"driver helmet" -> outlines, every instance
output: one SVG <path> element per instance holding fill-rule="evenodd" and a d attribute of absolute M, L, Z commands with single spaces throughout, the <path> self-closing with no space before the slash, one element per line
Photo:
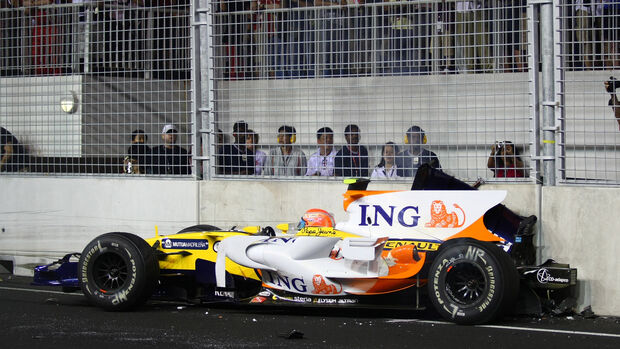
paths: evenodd
<path fill-rule="evenodd" d="M 300 222 L 298 226 L 299 229 L 306 227 L 335 227 L 335 221 L 334 216 L 330 213 L 324 210 L 320 209 L 308 209 L 301 218 Z"/>

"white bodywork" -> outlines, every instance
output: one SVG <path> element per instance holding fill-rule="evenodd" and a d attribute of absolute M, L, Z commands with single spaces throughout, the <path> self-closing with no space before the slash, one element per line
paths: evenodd
<path fill-rule="evenodd" d="M 387 275 L 392 264 L 380 257 L 387 239 L 415 239 L 439 243 L 462 231 L 482 217 L 487 210 L 501 202 L 507 194 L 503 191 L 403 191 L 377 194 L 365 192 L 347 206 L 348 220 L 337 224 L 336 229 L 359 237 L 294 236 L 288 235 L 275 237 L 257 236 L 234 236 L 221 241 L 216 264 L 217 287 L 225 287 L 225 266 L 226 257 L 238 264 L 261 271 L 262 281 L 266 286 L 305 295 L 328 295 L 362 294 L 372 287 L 376 279 Z M 452 220 L 451 224 L 442 223 L 437 213 L 442 206 Z"/>

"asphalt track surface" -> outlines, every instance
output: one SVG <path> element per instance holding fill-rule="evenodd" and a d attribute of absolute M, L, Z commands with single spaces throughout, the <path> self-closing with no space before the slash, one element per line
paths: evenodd
<path fill-rule="evenodd" d="M 492 325 L 478 326 L 459 326 L 441 320 L 430 311 L 420 312 L 397 310 L 280 307 L 268 306 L 192 305 L 183 303 L 151 302 L 136 311 L 119 313 L 106 312 L 89 305 L 81 293 L 65 294 L 54 288 L 41 288 L 30 286 L 31 278 L 0 274 L 0 347 L 7 348 L 270 348 L 539 348 L 620 348 L 620 319 L 607 317 L 587 319 L 577 315 L 572 317 L 510 317 Z M 286 338 L 293 331 L 298 331 L 301 338 L 293 339 Z"/>

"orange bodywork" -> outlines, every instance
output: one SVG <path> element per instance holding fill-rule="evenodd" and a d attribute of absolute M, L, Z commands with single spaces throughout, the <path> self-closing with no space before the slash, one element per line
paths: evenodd
<path fill-rule="evenodd" d="M 353 202 L 365 196 L 375 195 L 389 193 L 398 192 L 396 191 L 376 191 L 356 190 L 347 190 L 343 195 L 344 198 L 343 203 L 344 210 L 346 211 L 349 205 Z"/>

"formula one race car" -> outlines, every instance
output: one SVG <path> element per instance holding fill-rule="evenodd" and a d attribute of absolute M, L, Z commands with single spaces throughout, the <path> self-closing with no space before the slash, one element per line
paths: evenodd
<path fill-rule="evenodd" d="M 108 310 L 125 310 L 135 308 L 151 298 L 188 299 L 203 301 L 233 300 L 237 302 L 269 303 L 274 301 L 298 304 L 347 306 L 370 303 L 380 299 L 381 304 L 412 305 L 419 307 L 419 291 L 425 289 L 432 305 L 444 317 L 457 323 L 474 324 L 492 321 L 514 306 L 518 295 L 520 278 L 515 264 L 532 264 L 534 257 L 531 237 L 536 217 L 522 218 L 500 204 L 506 195 L 505 191 L 479 191 L 439 171 L 423 166 L 418 172 L 411 191 L 371 191 L 366 189 L 370 181 L 365 179 L 348 180 L 349 186 L 344 196 L 344 208 L 348 215 L 348 221 L 335 223 L 332 215 L 320 209 L 306 211 L 299 224 L 280 224 L 277 233 L 270 227 L 223 230 L 213 226 L 200 225 L 187 228 L 176 234 L 145 239 L 129 233 L 108 233 L 95 238 L 86 246 L 76 262 L 77 254 L 71 254 L 54 263 L 36 268 L 34 285 L 61 285 L 66 291 L 80 289 L 93 304 Z"/>

